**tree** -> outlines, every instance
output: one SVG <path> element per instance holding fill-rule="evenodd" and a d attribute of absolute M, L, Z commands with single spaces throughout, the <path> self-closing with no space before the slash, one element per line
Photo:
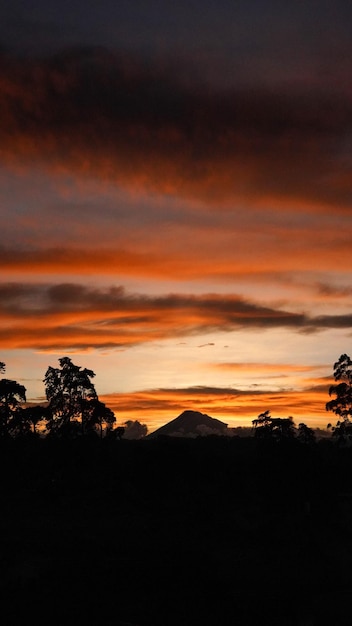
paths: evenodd
<path fill-rule="evenodd" d="M 26 390 L 24 386 L 19 384 L 18 382 L 6 379 L 0 379 L 0 436 L 4 437 L 5 436 L 16 435 L 22 424 L 21 422 L 19 409 L 21 404 L 26 401 Z M 4 371 L 4 365 L 1 370 Z"/>
<path fill-rule="evenodd" d="M 44 382 L 46 390 L 46 396 L 49 402 L 49 407 L 50 415 L 47 419 L 47 428 L 50 433 L 65 436 L 72 436 L 72 434 L 84 434 L 90 426 L 91 412 L 88 402 L 98 400 L 94 385 L 90 380 L 96 375 L 93 371 L 73 364 L 69 357 L 64 357 L 59 360 L 60 368 L 49 367 L 46 372 Z"/>
<path fill-rule="evenodd" d="M 271 437 L 272 431 L 272 418 L 269 410 L 268 410 L 258 415 L 257 419 L 252 420 L 253 427 L 255 428 L 255 436 L 262 438 L 267 438 Z"/>
<path fill-rule="evenodd" d="M 298 429 L 297 437 L 300 442 L 309 445 L 314 444 L 316 440 L 315 434 L 313 429 L 309 428 L 306 424 L 302 423 L 300 423 Z"/>
<path fill-rule="evenodd" d="M 329 386 L 329 396 L 335 395 L 335 398 L 326 403 L 326 410 L 333 412 L 344 420 L 348 420 L 352 414 L 352 362 L 349 356 L 344 353 L 334 365 L 334 375 L 335 381 L 339 381 L 338 384 Z"/>
<path fill-rule="evenodd" d="M 116 419 L 113 411 L 97 398 L 84 401 L 84 409 L 83 416 L 84 414 L 85 432 L 94 432 L 99 431 L 100 438 L 102 439 L 104 427 L 106 432 L 110 432 Z"/>
<path fill-rule="evenodd" d="M 337 384 L 331 385 L 329 389 L 329 396 L 335 395 L 335 398 L 326 403 L 326 410 L 331 411 L 341 418 L 337 422 L 335 426 L 331 427 L 333 435 L 341 442 L 345 442 L 352 439 L 352 423 L 351 419 L 352 413 L 352 362 L 350 358 L 347 354 L 342 354 L 339 359 L 334 365 L 334 378 Z"/>
<path fill-rule="evenodd" d="M 268 410 L 258 415 L 258 418 L 252 421 L 253 426 L 255 429 L 255 436 L 260 438 L 273 439 L 280 441 L 284 439 L 292 439 L 295 435 L 295 426 L 292 417 L 284 418 L 272 418 L 269 410 Z"/>
<path fill-rule="evenodd" d="M 285 418 L 273 418 L 273 433 L 277 440 L 289 439 L 293 439 L 295 436 L 295 425 L 291 416 Z"/>
<path fill-rule="evenodd" d="M 37 427 L 40 422 L 44 422 L 50 416 L 50 412 L 46 407 L 39 405 L 29 406 L 18 409 L 18 421 L 17 428 L 18 434 L 27 434 L 31 432 L 33 435 L 37 435 L 38 433 Z"/>
<path fill-rule="evenodd" d="M 113 431 L 112 432 L 113 436 L 117 439 L 121 440 L 125 432 L 125 428 L 121 426 L 119 426 Z"/>

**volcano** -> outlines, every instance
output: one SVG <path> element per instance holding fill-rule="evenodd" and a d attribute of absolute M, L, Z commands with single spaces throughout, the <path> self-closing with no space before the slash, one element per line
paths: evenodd
<path fill-rule="evenodd" d="M 227 435 L 227 424 L 207 415 L 196 411 L 186 410 L 176 418 L 158 429 L 149 435 L 149 437 L 165 436 L 174 437 L 193 437 L 213 435 Z"/>

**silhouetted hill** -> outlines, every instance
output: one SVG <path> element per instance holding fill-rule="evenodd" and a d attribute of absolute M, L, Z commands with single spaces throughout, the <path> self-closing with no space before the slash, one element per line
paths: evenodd
<path fill-rule="evenodd" d="M 200 412 L 189 410 L 187 410 L 173 420 L 169 422 L 152 433 L 149 437 L 167 436 L 172 437 L 192 437 L 212 435 L 227 435 L 227 424 Z"/>

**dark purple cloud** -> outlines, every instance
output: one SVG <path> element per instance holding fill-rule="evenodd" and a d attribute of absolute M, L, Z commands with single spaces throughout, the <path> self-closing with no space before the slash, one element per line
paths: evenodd
<path fill-rule="evenodd" d="M 1 94 L 0 159 L 5 165 L 36 164 L 53 172 L 72 172 L 79 176 L 108 180 L 126 187 L 196 198 L 206 201 L 227 201 L 237 198 L 260 202 L 270 199 L 275 202 L 312 203 L 351 207 L 351 166 L 349 147 L 352 135 L 352 100 L 346 88 L 336 90 L 333 84 L 286 91 L 261 88 L 232 87 L 228 90 L 210 89 L 195 79 L 190 65 L 168 60 L 149 63 L 140 58 L 99 48 L 68 50 L 44 59 L 20 59 L 3 55 L 0 66 Z"/>

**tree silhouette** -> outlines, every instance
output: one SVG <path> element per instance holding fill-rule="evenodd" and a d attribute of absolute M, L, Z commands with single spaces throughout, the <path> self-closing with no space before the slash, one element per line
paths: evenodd
<path fill-rule="evenodd" d="M 298 431 L 297 436 L 300 442 L 309 445 L 314 444 L 316 440 L 315 434 L 313 429 L 309 427 L 305 424 L 304 423 L 300 423 L 298 429 Z"/>
<path fill-rule="evenodd" d="M 279 441 L 286 439 L 292 439 L 295 435 L 295 426 L 292 417 L 284 418 L 275 418 L 271 417 L 270 411 L 268 410 L 258 415 L 258 418 L 253 420 L 252 423 L 255 430 L 255 436 L 259 438 L 272 439 Z"/>
<path fill-rule="evenodd" d="M 15 381 L 4 379 L 0 379 L 0 436 L 5 437 L 11 435 L 16 435 L 19 429 L 21 429 L 21 422 L 19 409 L 22 402 L 26 402 L 26 388 Z"/>
<path fill-rule="evenodd" d="M 341 440 L 345 440 L 352 437 L 352 424 L 351 420 L 352 412 L 352 362 L 350 358 L 347 354 L 342 354 L 339 359 L 334 365 L 334 379 L 338 383 L 329 387 L 329 396 L 335 395 L 335 398 L 326 403 L 326 410 L 331 411 L 341 418 L 332 429 L 334 435 Z"/>
<path fill-rule="evenodd" d="M 116 419 L 113 411 L 97 398 L 85 400 L 83 402 L 84 407 L 83 412 L 85 428 L 85 433 L 99 431 L 100 438 L 102 438 L 104 427 L 105 427 L 106 432 L 110 432 Z"/>
<path fill-rule="evenodd" d="M 295 425 L 291 416 L 287 418 L 277 418 L 273 419 L 273 432 L 276 439 L 280 440 L 287 439 L 291 439 L 295 437 Z"/>
<path fill-rule="evenodd" d="M 326 410 L 332 411 L 337 415 L 341 416 L 344 420 L 349 418 L 352 414 L 352 362 L 349 356 L 344 353 L 334 365 L 334 375 L 335 381 L 340 381 L 338 384 L 330 386 L 329 391 L 330 396 L 334 394 L 336 397 L 332 400 L 326 403 Z"/>
<path fill-rule="evenodd" d="M 21 423 L 19 425 L 18 429 L 20 434 L 26 434 L 30 432 L 34 435 L 38 435 L 37 427 L 39 423 L 44 421 L 49 417 L 50 413 L 47 408 L 40 405 L 34 405 L 36 406 L 21 407 L 18 411 Z"/>
<path fill-rule="evenodd" d="M 114 434 L 115 438 L 121 440 L 125 432 L 125 428 L 121 426 L 118 426 L 113 432 L 113 436 Z"/>
<path fill-rule="evenodd" d="M 49 402 L 49 408 L 50 414 L 47 420 L 47 430 L 52 434 L 59 434 L 63 436 L 70 436 L 74 434 L 84 434 L 90 425 L 91 413 L 88 402 L 97 400 L 97 396 L 94 385 L 91 380 L 96 374 L 92 371 L 73 364 L 69 357 L 64 357 L 59 360 L 60 368 L 49 367 L 46 372 L 44 382 L 46 390 L 46 396 Z"/>
<path fill-rule="evenodd" d="M 257 418 L 251 421 L 255 430 L 255 436 L 259 438 L 270 438 L 272 434 L 272 418 L 269 410 L 265 410 L 267 411 L 260 413 Z"/>

